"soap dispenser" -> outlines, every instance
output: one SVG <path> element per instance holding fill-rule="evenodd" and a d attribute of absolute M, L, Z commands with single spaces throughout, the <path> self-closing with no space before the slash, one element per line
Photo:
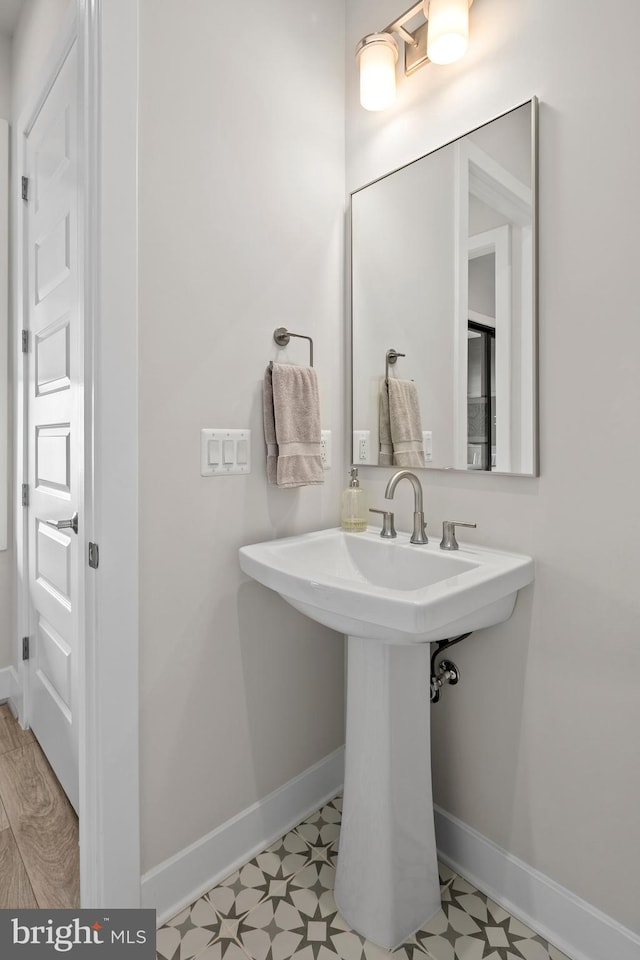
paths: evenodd
<path fill-rule="evenodd" d="M 361 532 L 367 530 L 367 510 L 364 491 L 360 487 L 358 476 L 358 470 L 357 466 L 352 466 L 350 473 L 350 483 L 343 493 L 342 502 L 341 524 L 343 530 L 351 532 Z"/>

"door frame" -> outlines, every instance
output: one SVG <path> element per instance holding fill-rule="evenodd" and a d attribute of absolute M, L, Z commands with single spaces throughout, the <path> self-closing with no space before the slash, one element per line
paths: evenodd
<path fill-rule="evenodd" d="M 496 472 L 511 472 L 512 409 L 511 316 L 511 226 L 506 224 L 469 237 L 467 243 L 467 261 L 489 254 L 494 254 L 495 317 L 493 323 L 496 333 L 496 361 L 495 365 L 496 403 L 496 418 L 498 426 L 496 433 Z M 467 310 L 468 322 L 471 311 Z"/>
<path fill-rule="evenodd" d="M 455 279 L 454 373 L 454 461 L 457 469 L 466 469 L 466 446 L 467 424 L 466 401 L 467 364 L 468 280 L 468 259 L 474 249 L 474 237 L 469 235 L 469 196 L 476 197 L 504 215 L 510 222 L 522 227 L 521 250 L 521 269 L 524 273 L 524 263 L 533 263 L 532 213 L 535 209 L 533 188 L 526 186 L 472 142 L 458 141 L 455 150 Z M 521 288 L 522 315 L 521 319 L 522 357 L 533 346 L 533 365 L 529 356 L 528 368 L 535 366 L 536 360 L 532 303 L 532 280 L 526 283 L 523 277 Z M 533 421 L 535 402 L 525 401 L 520 418 L 530 417 L 531 421 L 525 435 L 533 440 L 535 436 Z M 528 373 L 522 380 L 520 391 L 533 387 L 533 373 Z M 511 473 L 511 449 L 509 449 L 509 459 L 498 468 L 496 472 Z M 537 100 L 532 98 L 533 143 L 535 142 L 536 106 Z M 511 253 L 502 267 L 511 272 Z M 526 475 L 535 475 L 535 452 L 534 461 Z M 527 307 L 526 296 L 530 298 Z M 487 236 L 490 232 L 478 236 Z"/>
<path fill-rule="evenodd" d="M 80 232 L 85 253 L 80 276 L 81 298 L 84 304 L 84 437 L 85 485 L 79 508 L 85 535 L 79 549 L 86 551 L 90 540 L 100 546 L 100 568 L 89 570 L 85 552 L 82 609 L 84 640 L 79 652 L 79 761 L 81 906 L 137 908 L 140 904 L 139 677 L 138 596 L 137 199 L 138 0 L 76 0 L 16 126 L 12 183 L 13 220 L 15 497 L 16 563 L 16 660 L 20 687 L 14 702 L 23 720 L 26 678 L 20 642 L 29 630 L 27 511 L 22 508 L 19 493 L 26 476 L 25 358 L 20 348 L 24 311 L 23 269 L 25 236 L 19 184 L 24 166 L 24 138 L 74 42 L 78 44 L 79 61 Z"/>

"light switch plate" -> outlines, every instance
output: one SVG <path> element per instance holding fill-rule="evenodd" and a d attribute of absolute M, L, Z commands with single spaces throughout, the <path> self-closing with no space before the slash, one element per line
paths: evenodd
<path fill-rule="evenodd" d="M 216 428 L 216 429 L 201 429 L 201 459 L 200 472 L 202 477 L 247 474 L 251 472 L 251 430 L 245 430 Z"/>
<path fill-rule="evenodd" d="M 423 431 L 423 442 L 425 458 L 425 462 L 428 463 L 432 462 L 433 458 L 433 438 L 432 431 Z"/>
<path fill-rule="evenodd" d="M 332 464 L 331 435 L 331 431 L 327 430 L 321 430 L 321 458 L 324 471 L 325 470 L 330 469 Z"/>

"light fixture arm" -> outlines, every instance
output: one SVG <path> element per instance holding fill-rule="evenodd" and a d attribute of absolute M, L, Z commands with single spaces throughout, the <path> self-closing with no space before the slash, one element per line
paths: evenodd
<path fill-rule="evenodd" d="M 396 26 L 395 31 L 403 40 L 407 44 L 411 46 L 417 45 L 417 41 L 413 35 L 401 26 Z"/>
<path fill-rule="evenodd" d="M 424 10 L 424 3 L 420 0 L 414 4 L 399 17 L 381 31 L 383 33 L 396 33 L 406 43 L 412 46 L 417 44 L 415 37 L 408 31 L 404 29 L 404 24 Z"/>

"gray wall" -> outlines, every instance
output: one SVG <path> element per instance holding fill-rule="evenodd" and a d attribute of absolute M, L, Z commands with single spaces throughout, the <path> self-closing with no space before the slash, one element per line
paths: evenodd
<path fill-rule="evenodd" d="M 512 620 L 472 637 L 454 652 L 464 679 L 434 710 L 433 761 L 435 801 L 467 824 L 635 931 L 640 931 L 637 873 L 640 844 L 640 770 L 637 732 L 640 727 L 640 602 L 636 537 L 639 525 L 637 418 L 640 407 L 640 332 L 636 304 L 640 193 L 637 189 L 639 91 L 635 42 L 640 26 L 640 6 L 627 0 L 624 17 L 608 19 L 606 45 L 595 6 L 579 2 L 484 0 L 471 9 L 472 39 L 467 57 L 449 69 L 430 66 L 400 85 L 397 107 L 377 116 L 360 109 L 352 51 L 358 39 L 392 20 L 398 13 L 396 0 L 347 0 L 347 189 L 352 190 L 536 94 L 540 99 L 540 353 L 541 477 L 535 480 L 431 472 L 423 474 L 430 531 L 436 533 L 443 519 L 460 516 L 478 523 L 467 539 L 530 553 L 536 560 L 536 583 L 521 594 Z M 381 499 L 389 471 L 366 469 L 362 472 L 372 500 Z M 411 506 L 407 495 L 396 516 L 407 530 Z"/>
<path fill-rule="evenodd" d="M 260 382 L 268 361 L 278 356 L 271 334 L 280 324 L 314 337 L 324 429 L 332 429 L 336 462 L 341 462 L 344 417 L 342 268 L 344 251 L 344 9 L 342 0 L 285 0 L 251 4 L 249 49 L 232 39 L 248 22 L 232 4 L 213 4 L 206 0 L 142 0 L 140 26 L 140 272 L 141 710 L 143 869 L 147 870 L 187 846 L 333 751 L 343 742 L 343 639 L 294 612 L 279 597 L 241 575 L 236 555 L 240 545 L 337 523 L 344 475 L 336 465 L 323 487 L 278 491 L 266 487 Z M 252 428 L 252 475 L 204 479 L 199 476 L 199 432 L 202 427 Z M 308 345 L 293 340 L 282 359 L 307 364 Z"/>

